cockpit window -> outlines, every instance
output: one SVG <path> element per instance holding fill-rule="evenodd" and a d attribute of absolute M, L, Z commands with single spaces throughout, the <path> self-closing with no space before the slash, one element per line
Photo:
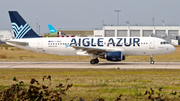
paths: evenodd
<path fill-rule="evenodd" d="M 159 44 L 170 44 L 167 42 L 162 42 Z"/>

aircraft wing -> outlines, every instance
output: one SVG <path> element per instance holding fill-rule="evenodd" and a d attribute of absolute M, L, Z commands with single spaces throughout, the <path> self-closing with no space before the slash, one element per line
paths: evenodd
<path fill-rule="evenodd" d="M 117 50 L 113 48 L 109 48 L 105 47 L 107 48 L 101 47 L 103 48 L 99 47 L 101 48 L 93 47 L 88 47 L 74 46 L 70 46 L 72 47 L 76 49 L 76 50 L 80 50 L 85 51 L 89 54 L 94 54 L 98 55 L 100 53 L 113 51 L 117 51 Z M 122 51 L 121 49 L 120 51 Z M 124 50 L 123 49 L 123 51 L 124 51 Z"/>
<path fill-rule="evenodd" d="M 6 43 L 8 43 L 18 45 L 26 46 L 30 43 L 24 42 L 12 41 L 6 41 Z"/>
<path fill-rule="evenodd" d="M 98 54 L 100 52 L 105 52 L 107 50 L 105 49 L 98 48 L 90 47 L 85 47 L 75 46 L 71 46 L 77 50 L 80 50 L 85 51 L 89 54 Z"/>

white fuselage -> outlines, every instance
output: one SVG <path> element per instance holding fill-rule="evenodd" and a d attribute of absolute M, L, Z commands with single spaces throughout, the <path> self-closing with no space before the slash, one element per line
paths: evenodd
<path fill-rule="evenodd" d="M 14 39 L 9 41 L 24 42 L 28 43 L 28 45 L 22 46 L 23 45 L 14 44 L 7 42 L 7 44 L 15 46 L 21 48 L 34 51 L 48 54 L 59 55 L 71 56 L 76 55 L 82 55 L 77 53 L 80 52 L 81 52 L 85 54 L 85 50 L 82 51 L 81 49 L 76 49 L 73 47 L 82 47 L 93 48 L 104 49 L 107 51 L 105 52 L 112 51 L 121 51 L 123 55 L 127 56 L 130 55 L 158 55 L 167 54 L 172 52 L 176 49 L 172 45 L 165 43 L 166 41 L 162 39 L 158 38 L 150 37 L 106 37 L 59 37 L 54 38 L 34 38 Z M 84 56 L 92 56 L 92 54 L 88 54 Z"/>

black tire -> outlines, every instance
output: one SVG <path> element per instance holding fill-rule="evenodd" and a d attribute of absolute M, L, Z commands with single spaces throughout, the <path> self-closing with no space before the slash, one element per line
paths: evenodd
<path fill-rule="evenodd" d="M 90 62 L 90 64 L 95 64 L 95 62 L 96 64 L 95 59 L 92 59 Z"/>
<path fill-rule="evenodd" d="M 99 62 L 99 60 L 97 59 L 95 59 L 95 63 L 98 64 Z"/>

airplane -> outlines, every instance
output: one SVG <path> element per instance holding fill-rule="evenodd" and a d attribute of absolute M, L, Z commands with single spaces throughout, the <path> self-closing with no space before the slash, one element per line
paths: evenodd
<path fill-rule="evenodd" d="M 57 32 L 55 28 L 50 24 L 48 24 L 48 29 L 49 27 L 50 34 L 55 34 Z"/>
<path fill-rule="evenodd" d="M 9 11 L 9 14 L 13 30 L 15 35 L 15 39 L 8 40 L 6 43 L 13 46 L 33 51 L 38 52 L 49 54 L 67 56 L 73 56 L 77 55 L 84 56 L 92 56 L 92 59 L 90 60 L 90 64 L 95 64 L 99 63 L 99 58 L 107 59 L 109 61 L 121 61 L 126 59 L 126 56 L 135 55 L 146 55 L 150 56 L 150 63 L 154 65 L 153 56 L 155 55 L 159 55 L 171 53 L 175 51 L 175 47 L 170 44 L 166 41 L 162 39 L 153 37 L 53 37 L 45 38 L 41 37 L 34 32 L 33 30 L 19 14 L 17 11 Z"/>
<path fill-rule="evenodd" d="M 48 29 L 49 27 L 50 34 L 54 34 L 57 33 L 58 35 L 58 37 L 77 37 L 74 35 L 68 35 L 70 34 L 66 35 L 65 33 L 61 32 L 57 32 L 54 27 L 50 24 L 48 24 Z"/>

